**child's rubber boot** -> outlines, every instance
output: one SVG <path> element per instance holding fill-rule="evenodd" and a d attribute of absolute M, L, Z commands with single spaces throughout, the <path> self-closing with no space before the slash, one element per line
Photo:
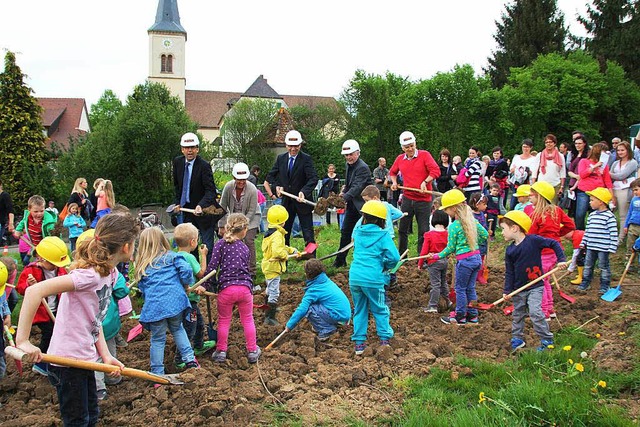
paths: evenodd
<path fill-rule="evenodd" d="M 268 303 L 269 308 L 266 311 L 264 323 L 266 325 L 272 326 L 276 326 L 280 324 L 279 323 L 276 318 L 277 307 L 277 303 Z"/>
<path fill-rule="evenodd" d="M 577 267 L 577 274 L 576 278 L 571 281 L 570 283 L 574 285 L 580 285 L 582 282 L 583 277 L 583 273 L 584 267 L 578 266 Z"/>

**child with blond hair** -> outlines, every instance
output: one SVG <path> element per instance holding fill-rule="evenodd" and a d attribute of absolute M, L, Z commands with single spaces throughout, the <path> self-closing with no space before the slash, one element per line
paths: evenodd
<path fill-rule="evenodd" d="M 67 205 L 68 210 L 68 214 L 63 222 L 63 226 L 67 228 L 69 233 L 69 239 L 71 247 L 71 252 L 75 251 L 77 239 L 83 232 L 86 226 L 86 222 L 78 212 L 79 208 L 76 203 L 71 203 Z"/>

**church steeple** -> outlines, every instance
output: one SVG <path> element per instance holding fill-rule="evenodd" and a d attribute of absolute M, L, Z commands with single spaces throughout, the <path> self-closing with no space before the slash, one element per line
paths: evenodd
<path fill-rule="evenodd" d="M 147 31 L 169 32 L 172 33 L 182 33 L 186 35 L 186 32 L 180 22 L 180 18 L 177 4 L 177 0 L 159 0 L 156 16 L 155 24 Z"/>
<path fill-rule="evenodd" d="M 159 0 L 157 10 L 155 22 L 148 30 L 149 38 L 149 81 L 165 84 L 173 95 L 179 97 L 184 103 L 186 86 L 185 71 L 185 49 L 187 34 L 181 24 L 176 0 Z"/>

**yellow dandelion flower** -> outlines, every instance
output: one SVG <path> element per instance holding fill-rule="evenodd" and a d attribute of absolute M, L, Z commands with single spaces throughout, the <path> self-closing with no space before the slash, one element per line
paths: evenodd
<path fill-rule="evenodd" d="M 580 372 L 583 372 L 584 371 L 584 367 L 581 363 L 577 363 L 574 365 L 576 370 Z"/>
<path fill-rule="evenodd" d="M 552 349 L 553 349 L 556 347 L 552 344 L 551 344 L 547 346 L 547 348 Z"/>
<path fill-rule="evenodd" d="M 620 336 L 624 336 L 625 334 L 625 332 L 619 332 L 618 335 Z"/>
<path fill-rule="evenodd" d="M 488 399 L 485 398 L 485 394 L 484 392 L 480 392 L 479 395 L 479 403 L 482 403 Z"/>
<path fill-rule="evenodd" d="M 600 333 L 596 333 L 595 336 L 596 338 L 600 338 L 601 336 L 601 334 Z"/>
<path fill-rule="evenodd" d="M 566 351 L 570 351 L 572 348 L 572 346 L 568 345 L 567 345 L 563 347 L 563 350 Z"/>
<path fill-rule="evenodd" d="M 606 381 L 600 380 L 597 385 L 602 388 L 606 388 L 607 384 Z"/>
<path fill-rule="evenodd" d="M 568 359 L 568 363 L 572 365 L 574 364 L 574 361 L 572 359 Z"/>

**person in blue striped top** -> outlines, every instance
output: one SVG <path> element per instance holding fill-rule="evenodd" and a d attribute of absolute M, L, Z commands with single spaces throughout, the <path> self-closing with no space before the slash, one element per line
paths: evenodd
<path fill-rule="evenodd" d="M 610 211 L 608 207 L 612 197 L 611 192 L 605 188 L 599 187 L 591 191 L 586 192 L 590 197 L 590 206 L 594 211 L 589 215 L 585 232 L 580 248 L 586 248 L 586 253 L 584 271 L 582 283 L 578 288 L 581 291 L 587 291 L 590 287 L 593 276 L 594 266 L 597 259 L 601 271 L 600 286 L 599 294 L 603 294 L 609 289 L 611 280 L 611 272 L 609 264 L 609 253 L 616 253 L 618 242 L 618 230 L 615 215 Z"/>

